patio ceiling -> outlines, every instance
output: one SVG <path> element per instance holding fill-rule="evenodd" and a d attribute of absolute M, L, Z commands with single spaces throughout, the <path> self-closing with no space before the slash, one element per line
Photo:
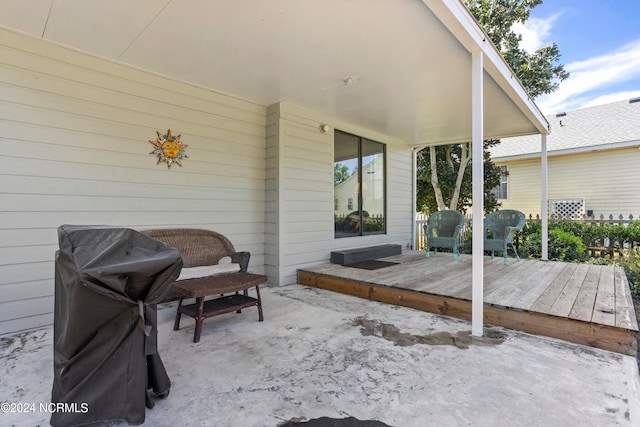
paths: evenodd
<path fill-rule="evenodd" d="M 459 0 L 268 0 L 135 0 L 1 0 L 0 5 L 0 25 L 111 60 L 267 106 L 284 101 L 404 140 L 413 145 L 428 145 L 471 140 L 471 51 L 484 51 L 485 138 L 546 133 L 547 123 L 491 44 L 483 40 L 483 34 Z M 349 77 L 356 77 L 356 84 L 344 84 Z"/>

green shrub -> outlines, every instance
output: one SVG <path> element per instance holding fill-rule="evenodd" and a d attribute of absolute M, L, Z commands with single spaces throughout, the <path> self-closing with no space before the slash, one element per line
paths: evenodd
<path fill-rule="evenodd" d="M 549 259 L 555 261 L 564 261 L 568 262 L 575 261 L 581 262 L 587 260 L 586 247 L 581 238 L 559 228 L 554 228 L 549 230 Z M 541 258 L 542 237 L 540 232 L 532 235 L 528 235 L 521 246 L 520 253 L 522 257 L 533 258 Z"/>
<path fill-rule="evenodd" d="M 577 222 L 573 222 L 569 221 L 565 222 L 559 221 L 561 222 L 551 222 L 549 225 L 550 230 L 557 229 L 573 234 L 575 236 L 584 236 L 589 234 L 591 226 L 583 223 Z"/>
<path fill-rule="evenodd" d="M 551 221 L 549 225 L 549 259 L 557 261 L 578 262 L 585 262 L 590 261 L 587 252 L 587 247 L 600 247 L 605 245 L 606 238 L 609 238 L 609 247 L 618 250 L 628 247 L 640 248 L 640 221 L 634 221 L 627 226 L 616 224 L 585 224 L 580 222 L 564 221 Z M 522 231 L 516 233 L 516 245 L 522 258 L 541 258 L 541 222 L 536 220 L 527 220 Z M 462 253 L 472 253 L 471 232 L 467 232 Z M 597 263 L 610 263 L 615 260 L 606 258 L 606 261 L 597 261 Z"/>
<path fill-rule="evenodd" d="M 636 247 L 640 247 L 640 221 L 635 221 L 631 223 L 626 227 L 626 235 L 627 241 L 631 246 Z"/>
<path fill-rule="evenodd" d="M 537 234 L 541 234 L 541 222 L 539 221 L 527 220 L 524 227 L 523 228 L 522 234 L 522 238 L 525 242 L 527 240 L 529 236 L 535 235 Z"/>
<path fill-rule="evenodd" d="M 460 253 L 467 254 L 472 254 L 472 231 L 470 228 L 465 235 L 464 243 L 463 247 L 459 248 Z"/>
<path fill-rule="evenodd" d="M 628 240 L 626 226 L 619 224 L 603 224 L 604 230 L 606 232 L 606 236 L 609 237 L 610 242 L 609 246 L 616 249 L 620 249 L 624 248 L 624 243 Z"/>
<path fill-rule="evenodd" d="M 639 247 L 634 249 L 631 249 L 625 252 L 623 256 L 620 260 L 620 264 L 625 270 L 632 294 L 638 299 L 640 296 L 640 251 Z"/>
<path fill-rule="evenodd" d="M 519 255 L 523 258 L 541 258 L 541 252 L 542 240 L 541 233 L 528 235 L 524 240 L 519 249 Z"/>

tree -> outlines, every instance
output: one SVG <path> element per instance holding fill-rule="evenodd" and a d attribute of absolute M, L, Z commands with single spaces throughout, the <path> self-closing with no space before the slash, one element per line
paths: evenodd
<path fill-rule="evenodd" d="M 341 183 L 347 179 L 353 174 L 349 173 L 349 169 L 347 166 L 340 163 L 335 163 L 334 166 L 334 184 L 336 185 Z"/>
<path fill-rule="evenodd" d="M 543 0 L 465 0 L 466 5 L 503 56 L 532 98 L 557 90 L 560 82 L 566 79 L 569 75 L 559 63 L 560 53 L 556 44 L 548 45 L 530 53 L 520 47 L 522 37 L 511 29 L 515 23 L 524 23 L 529 19 L 531 9 L 541 4 Z M 417 209 L 429 212 L 445 209 L 455 209 L 464 211 L 471 203 L 471 142 L 458 145 L 431 147 L 421 151 L 418 156 Z M 485 194 L 485 211 L 490 212 L 500 206 L 491 190 L 500 183 L 500 171 L 491 160 L 488 148 L 500 142 L 498 139 L 484 142 Z M 436 164 L 435 169 L 430 166 Z"/>
<path fill-rule="evenodd" d="M 423 150 L 418 153 L 417 170 L 417 200 L 418 210 L 431 213 L 438 210 L 449 209 L 465 212 L 467 207 L 471 205 L 472 185 L 472 167 L 467 167 L 470 160 L 470 143 L 465 144 L 440 146 Z M 484 204 L 486 213 L 496 209 L 499 205 L 496 196 L 491 190 L 499 185 L 502 173 L 501 169 L 491 161 L 488 149 L 499 141 L 493 140 L 484 141 L 484 179 L 485 187 Z M 430 167 L 434 162 L 437 166 L 435 170 Z"/>
<path fill-rule="evenodd" d="M 538 49 L 534 52 L 530 53 L 520 47 L 522 36 L 512 30 L 515 23 L 523 24 L 529 19 L 531 10 L 544 2 L 541 0 L 465 0 L 466 5 L 516 74 L 531 97 L 536 98 L 541 95 L 551 93 L 558 89 L 560 82 L 568 78 L 569 74 L 559 62 L 560 54 L 557 44 L 553 43 Z"/>

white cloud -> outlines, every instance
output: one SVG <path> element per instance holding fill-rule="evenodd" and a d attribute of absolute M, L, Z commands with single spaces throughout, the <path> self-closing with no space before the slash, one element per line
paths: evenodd
<path fill-rule="evenodd" d="M 593 103 L 597 99 L 603 100 L 612 99 L 604 97 L 603 90 L 625 82 L 640 78 L 640 38 L 611 53 L 581 61 L 576 61 L 565 65 L 565 70 L 571 73 L 570 77 L 561 83 L 559 88 L 555 93 L 541 97 L 536 103 L 545 114 L 579 108 L 588 105 L 598 105 Z M 636 93 L 636 91 L 629 91 L 625 90 L 621 93 Z M 612 94 L 605 96 L 617 97 L 619 95 Z"/>
<path fill-rule="evenodd" d="M 578 108 L 585 108 L 600 105 L 626 100 L 640 96 L 640 89 L 633 91 L 624 91 L 602 95 L 595 98 L 589 100 L 581 104 Z"/>
<path fill-rule="evenodd" d="M 526 24 L 517 23 L 512 26 L 512 30 L 522 36 L 521 47 L 528 52 L 531 53 L 540 48 L 549 44 L 549 40 L 551 35 L 551 29 L 555 20 L 562 14 L 558 13 L 546 18 L 531 18 L 524 23 Z"/>

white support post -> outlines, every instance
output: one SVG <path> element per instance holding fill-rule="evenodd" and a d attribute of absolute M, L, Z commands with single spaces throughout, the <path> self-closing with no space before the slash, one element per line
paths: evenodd
<path fill-rule="evenodd" d="M 417 239 L 417 228 L 416 224 L 417 218 L 416 214 L 417 202 L 417 156 L 418 148 L 414 147 L 412 151 L 412 216 L 412 236 L 411 249 L 416 251 L 417 247 L 416 245 Z"/>
<path fill-rule="evenodd" d="M 542 236 L 541 259 L 544 261 L 548 261 L 548 165 L 547 142 L 547 135 L 543 133 L 541 136 L 541 179 L 542 183 L 541 194 L 541 230 Z"/>
<path fill-rule="evenodd" d="M 483 52 L 473 52 L 472 59 L 472 200 L 473 204 L 472 209 L 473 218 L 472 227 L 473 232 L 472 237 L 472 336 L 482 337 L 484 320 L 483 313 L 483 289 L 484 285 L 483 258 L 484 228 L 483 224 L 484 216 L 484 170 L 483 147 L 484 134 L 483 125 Z"/>

